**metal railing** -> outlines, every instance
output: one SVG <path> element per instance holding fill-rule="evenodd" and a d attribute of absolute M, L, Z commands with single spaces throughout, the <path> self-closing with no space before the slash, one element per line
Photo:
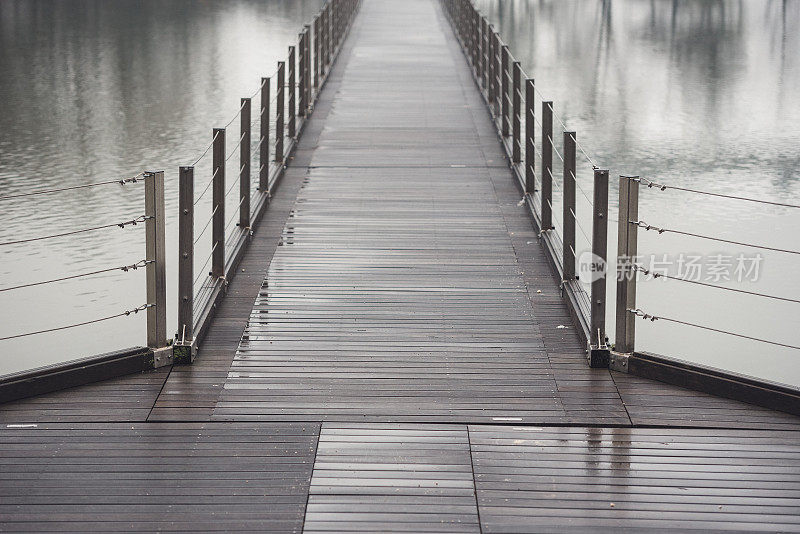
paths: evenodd
<path fill-rule="evenodd" d="M 604 279 L 594 280 L 586 287 L 576 271 L 576 230 L 580 231 L 592 250 L 591 269 L 603 269 L 607 259 L 608 170 L 599 168 L 578 142 L 576 132 L 569 131 L 555 112 L 553 102 L 545 99 L 537 89 L 534 80 L 528 76 L 490 23 L 474 6 L 470 0 L 440 0 L 469 64 L 476 83 L 487 104 L 512 169 L 518 181 L 549 260 L 560 280 L 560 286 L 587 350 L 590 366 L 608 366 L 609 349 L 605 323 L 606 290 Z M 584 229 L 577 218 L 576 194 L 579 190 L 592 212 L 593 225 L 591 232 Z M 588 195 L 578 181 L 579 168 L 592 170 L 594 190 Z M 563 154 L 554 144 L 554 118 L 563 129 Z M 555 187 L 561 195 L 561 228 L 557 226 L 553 193 Z M 560 184 L 553 166 L 554 153 L 562 165 Z M 541 102 L 541 114 L 537 115 L 537 101 Z"/>
<path fill-rule="evenodd" d="M 360 0 L 329 0 L 311 22 L 303 27 L 296 45 L 289 46 L 287 61 L 278 62 L 275 74 L 262 78 L 259 88 L 251 97 L 243 98 L 236 116 L 224 128 L 213 128 L 211 145 L 190 165 L 179 168 L 178 325 L 174 345 L 175 363 L 190 363 L 194 358 L 199 342 L 205 334 L 243 255 L 255 227 L 265 211 L 321 91 L 325 84 L 358 8 Z M 252 99 L 259 95 L 260 110 L 254 115 L 260 123 L 256 148 L 258 156 L 258 187 L 254 194 L 251 190 L 251 137 L 253 133 Z M 211 153 L 211 176 L 199 195 L 195 196 L 195 166 Z M 210 217 L 202 223 L 202 230 L 195 236 L 195 208 L 209 190 L 212 196 Z M 199 273 L 195 273 L 195 252 L 202 239 L 210 240 L 210 253 L 204 259 Z M 226 152 L 226 135 L 228 126 L 240 118 L 239 136 L 230 152 Z M 237 182 L 239 197 L 236 212 L 226 217 L 226 199 L 236 188 Z M 237 181 L 226 182 L 226 169 L 238 149 Z M 274 152 L 270 155 L 270 140 L 274 143 Z"/>
<path fill-rule="evenodd" d="M 638 263 L 638 230 L 672 233 L 696 239 L 708 240 L 788 254 L 800 254 L 800 250 L 791 250 L 758 243 L 742 242 L 689 231 L 654 226 L 641 220 L 638 211 L 639 184 L 660 191 L 671 189 L 688 193 L 764 204 L 785 208 L 800 208 L 797 204 L 768 201 L 658 183 L 638 176 L 620 176 L 618 234 L 618 252 L 616 260 L 616 330 L 613 354 L 606 333 L 606 277 L 612 267 L 607 267 L 609 170 L 601 169 L 579 142 L 575 131 L 570 131 L 555 111 L 554 104 L 539 92 L 533 79 L 528 77 L 493 27 L 469 0 L 440 0 L 470 66 L 477 85 L 487 104 L 512 169 L 519 182 L 548 257 L 561 282 L 561 289 L 586 347 L 590 366 L 608 366 L 626 371 L 627 357 L 635 351 L 635 320 L 665 321 L 786 348 L 800 349 L 800 345 L 780 342 L 669 317 L 650 314 L 636 307 L 636 286 L 639 275 L 701 285 L 751 296 L 800 304 L 800 299 L 705 283 L 653 272 Z M 582 283 L 576 270 L 576 229 L 584 237 L 592 252 L 590 264 L 581 263 L 592 275 L 590 284 Z M 592 213 L 591 233 L 582 227 L 577 216 L 577 191 Z M 585 192 L 578 178 L 581 170 L 590 170 L 593 175 L 592 191 Z M 561 227 L 558 226 L 553 197 L 554 187 L 561 197 Z M 562 152 L 554 144 L 554 118 L 563 133 Z M 554 171 L 554 153 L 561 165 L 561 180 Z M 541 101 L 541 113 L 537 116 L 537 100 Z"/>
<path fill-rule="evenodd" d="M 659 235 L 671 233 L 695 239 L 705 240 L 792 255 L 800 255 L 800 250 L 777 247 L 761 243 L 738 241 L 686 230 L 656 226 L 643 221 L 639 213 L 639 202 L 640 186 L 645 185 L 647 190 L 664 191 L 670 189 L 694 194 L 728 198 L 733 200 L 759 203 L 783 208 L 800 209 L 800 205 L 782 202 L 775 202 L 740 196 L 728 195 L 659 183 L 639 176 L 620 176 L 619 195 L 617 287 L 615 352 L 624 355 L 635 353 L 635 323 L 637 318 L 654 322 L 660 320 L 779 347 L 800 350 L 800 343 L 791 344 L 718 328 L 709 325 L 699 324 L 680 319 L 651 314 L 637 307 L 636 298 L 637 284 L 642 277 L 652 279 L 658 278 L 756 297 L 800 304 L 800 299 L 748 290 L 695 280 L 690 276 L 675 276 L 653 269 L 649 269 L 638 262 L 638 230 L 652 231 Z M 622 369 L 626 366 L 625 355 L 613 362 Z"/>
<path fill-rule="evenodd" d="M 30 282 L 8 287 L 0 287 L 0 292 L 16 291 L 25 288 L 58 283 L 118 271 L 129 273 L 142 268 L 146 271 L 145 303 L 117 313 L 65 325 L 50 326 L 36 330 L 0 337 L 1 341 L 51 333 L 130 316 L 144 311 L 146 315 L 146 335 L 147 345 L 154 353 L 153 365 L 157 367 L 171 363 L 172 355 L 167 338 L 166 315 L 166 268 L 165 245 L 164 171 L 145 171 L 131 177 L 74 186 L 0 196 L 0 202 L 28 197 L 54 194 L 82 189 L 115 185 L 143 184 L 144 210 L 142 215 L 123 220 L 44 235 L 13 240 L 0 243 L 0 248 L 45 241 L 92 232 L 113 231 L 143 224 L 145 228 L 145 244 L 144 259 L 119 266 L 113 266 L 55 278 Z"/>

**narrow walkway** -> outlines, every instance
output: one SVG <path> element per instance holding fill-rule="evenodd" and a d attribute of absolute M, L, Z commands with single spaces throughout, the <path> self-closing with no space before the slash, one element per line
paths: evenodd
<path fill-rule="evenodd" d="M 360 532 L 587 532 L 601 530 L 800 531 L 800 418 L 631 376 L 590 369 L 520 198 L 487 113 L 436 0 L 363 0 L 362 9 L 301 139 L 297 151 L 193 364 L 114 380 L 0 405 L 0 531 L 191 531 Z"/>
<path fill-rule="evenodd" d="M 559 324 L 538 322 L 534 312 L 542 300 L 556 298 L 557 288 L 549 273 L 526 281 L 514 245 L 541 252 L 526 219 L 519 226 L 518 196 L 485 113 L 481 114 L 473 84 L 464 77 L 463 60 L 434 1 L 414 0 L 407 2 L 365 2 L 342 59 L 342 76 L 302 187 L 213 414 L 213 419 L 278 420 L 517 422 L 600 424 L 631 424 L 607 371 L 592 372 L 582 363 L 561 375 L 550 359 L 566 354 L 582 360 L 583 352 L 569 333 L 544 337 L 541 328 L 556 331 Z M 570 321 L 560 313 L 559 322 L 571 329 Z M 514 230 L 525 236 L 515 244 Z"/>

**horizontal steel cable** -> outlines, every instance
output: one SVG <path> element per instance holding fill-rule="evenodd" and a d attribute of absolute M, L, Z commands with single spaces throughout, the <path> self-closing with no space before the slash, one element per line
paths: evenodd
<path fill-rule="evenodd" d="M 230 185 L 226 191 L 224 197 L 227 198 L 234 189 L 239 181 L 240 180 L 233 179 L 235 180 L 231 180 L 231 184 Z M 245 167 L 246 166 L 243 162 L 239 169 L 239 171 L 236 177 L 234 178 L 238 178 L 241 174 Z"/>
<path fill-rule="evenodd" d="M 218 173 L 219 168 L 215 169 L 210 180 L 207 183 L 205 187 L 199 197 L 194 201 L 193 205 L 195 205 L 196 206 L 208 191 L 213 183 L 214 179 Z"/>
<path fill-rule="evenodd" d="M 14 286 L 5 288 L 0 288 L 0 292 L 9 291 L 24 288 L 31 287 L 64 281 L 84 277 L 120 270 L 126 272 L 143 267 L 154 262 L 151 260 L 142 260 L 136 263 L 128 265 L 110 268 L 84 273 L 64 277 Z"/>
<path fill-rule="evenodd" d="M 664 278 L 672 280 L 685 282 L 697 285 L 745 294 L 778 300 L 795 303 L 800 303 L 800 299 L 795 299 L 745 290 L 717 285 L 684 278 L 676 277 L 666 274 L 653 272 L 637 264 L 633 264 L 632 267 L 634 271 L 638 271 L 653 277 L 653 279 Z"/>
<path fill-rule="evenodd" d="M 557 191 L 563 194 L 562 187 L 560 186 L 552 173 L 552 169 L 548 169 L 548 173 L 550 176 L 551 181 L 551 185 L 553 185 Z"/>
<path fill-rule="evenodd" d="M 636 180 L 650 188 L 656 188 L 662 191 L 669 189 L 725 198 L 745 201 L 791 208 L 800 208 L 800 205 L 763 200 L 746 197 L 711 192 L 693 189 L 658 183 L 645 178 L 638 177 Z"/>
<path fill-rule="evenodd" d="M 593 201 L 589 198 L 588 194 L 584 191 L 577 179 L 576 175 L 570 170 L 570 174 L 575 183 L 576 187 L 581 193 L 582 195 L 588 203 L 589 205 L 593 207 Z"/>
<path fill-rule="evenodd" d="M 192 163 L 186 166 L 192 167 L 196 166 L 207 154 L 212 147 L 217 138 L 219 134 L 218 130 L 217 132 L 215 132 L 211 142 L 199 157 Z"/>
<path fill-rule="evenodd" d="M 575 138 L 576 146 L 594 168 L 599 168 L 596 163 L 588 154 L 579 141 Z M 560 124 L 566 132 L 567 128 L 564 122 L 557 113 L 556 113 L 552 104 L 548 105 L 553 115 Z M 545 100 L 544 96 L 538 89 L 534 84 L 534 91 L 539 94 L 541 100 Z"/>
<path fill-rule="evenodd" d="M 258 88 L 249 98 L 252 99 L 262 91 L 266 83 L 269 82 L 274 75 L 277 74 L 277 68 L 272 75 L 268 76 L 262 77 L 263 78 Z"/>
<path fill-rule="evenodd" d="M 208 265 L 209 262 L 213 256 L 214 252 L 219 244 L 219 241 L 215 242 L 209 255 L 206 259 L 203 265 L 200 269 L 200 273 L 195 279 L 193 283 L 194 288 L 199 280 L 203 278 L 203 272 Z M 207 273 L 205 276 L 209 276 Z"/>
<path fill-rule="evenodd" d="M 534 179 L 534 192 L 538 190 L 536 186 L 538 180 L 538 176 L 536 172 L 534 167 L 532 165 L 528 167 L 531 172 Z"/>
<path fill-rule="evenodd" d="M 637 308 L 638 309 L 628 309 L 627 311 L 646 320 L 654 321 L 661 320 L 675 323 L 733 336 L 778 346 L 800 350 L 800 346 L 797 346 L 750 336 L 697 324 L 689 322 L 666 317 L 662 316 L 658 316 L 646 313 L 642 310 Z"/>
<path fill-rule="evenodd" d="M 194 167 L 204 158 L 213 146 L 214 143 L 219 133 L 220 132 L 216 132 L 210 144 L 206 148 L 200 156 L 192 163 L 188 166 Z M 222 129 L 227 129 L 234 121 L 238 117 L 245 106 L 247 102 L 242 102 L 237 112 L 226 124 Z M 250 98 L 251 99 L 260 91 L 264 84 L 262 83 L 256 91 Z"/>
<path fill-rule="evenodd" d="M 542 125 L 541 122 L 537 119 L 536 115 L 533 110 L 534 109 L 530 109 L 530 113 L 529 114 L 534 120 L 541 129 Z"/>
<path fill-rule="evenodd" d="M 542 154 L 540 150 L 539 150 L 534 142 L 534 139 L 532 138 L 528 138 L 529 142 L 530 140 L 530 144 L 534 149 L 535 151 L 538 155 L 540 159 L 542 158 Z"/>
<path fill-rule="evenodd" d="M 205 224 L 203 228 L 194 241 L 192 245 L 196 245 L 204 234 L 213 220 L 214 216 L 218 210 L 219 204 L 213 208 L 211 215 Z"/>
<path fill-rule="evenodd" d="M 0 246 L 12 245 L 37 241 L 61 237 L 83 233 L 114 227 L 124 228 L 129 225 L 134 225 L 152 218 L 152 216 L 143 216 L 145 215 L 133 219 L 117 223 L 103 225 L 67 232 L 18 240 L 0 243 Z"/>
<path fill-rule="evenodd" d="M 254 147 L 254 151 L 258 151 L 266 138 L 267 137 L 260 136 L 259 140 L 256 146 Z"/>
<path fill-rule="evenodd" d="M 81 189 L 112 184 L 124 185 L 128 183 L 134 183 L 138 182 L 140 178 L 144 176 L 145 172 L 141 172 L 134 176 L 127 178 L 112 180 L 68 187 L 36 191 L 28 193 L 22 193 L 0 196 L 0 200 L 4 200 L 53 193 Z"/>
<path fill-rule="evenodd" d="M 565 159 L 564 158 L 558 150 L 555 145 L 553 138 L 550 136 L 548 136 L 549 142 L 550 140 L 552 151 L 556 154 L 563 164 L 565 163 Z"/>
<path fill-rule="evenodd" d="M 100 322 L 120 317 L 132 315 L 154 306 L 153 304 L 145 304 L 138 307 L 121 313 L 83 322 L 47 329 L 9 336 L 4 337 L 0 337 L 0 341 L 1 341 L 24 337 L 63 330 Z"/>
<path fill-rule="evenodd" d="M 232 215 L 226 224 L 225 229 L 226 237 L 231 237 L 227 232 L 231 225 L 240 215 L 239 210 L 242 204 L 247 198 L 243 196 L 240 201 L 236 209 L 232 210 L 234 211 Z"/>
<path fill-rule="evenodd" d="M 222 128 L 222 129 L 226 129 L 234 122 L 236 118 L 238 118 L 246 104 L 246 102 L 242 102 L 237 112 Z"/>
<path fill-rule="evenodd" d="M 648 231 L 651 230 L 655 231 L 659 234 L 668 233 L 672 233 L 709 240 L 766 250 L 791 254 L 800 254 L 800 251 L 784 249 L 749 243 L 736 241 L 700 234 L 666 228 L 662 228 L 651 225 L 643 221 L 629 221 L 630 224 L 633 224 Z"/>
<path fill-rule="evenodd" d="M 585 230 L 580 223 L 577 216 L 575 212 L 572 208 L 568 208 L 573 217 L 576 224 L 576 225 L 587 241 L 587 242 L 591 247 L 592 243 L 592 239 L 588 237 L 588 236 Z"/>
<path fill-rule="evenodd" d="M 246 134 L 246 132 L 242 132 L 237 143 L 236 144 L 231 150 L 229 154 L 225 157 L 225 162 L 226 162 L 237 152 L 237 148 L 240 146 Z"/>
<path fill-rule="evenodd" d="M 561 230 L 558 226 L 558 222 L 556 218 L 552 216 L 551 217 L 551 222 L 553 226 L 552 230 L 553 229 L 555 229 L 558 234 L 563 236 L 563 230 Z M 550 199 L 546 199 L 551 211 L 551 215 L 556 213 L 556 212 L 553 207 L 552 203 Z M 543 229 L 546 230 L 550 230 L 548 229 Z"/>

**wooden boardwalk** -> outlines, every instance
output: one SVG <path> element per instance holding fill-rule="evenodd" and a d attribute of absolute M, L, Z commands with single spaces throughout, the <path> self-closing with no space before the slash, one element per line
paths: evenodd
<path fill-rule="evenodd" d="M 436 0 L 366 0 L 302 137 L 297 152 L 263 220 L 193 365 L 95 384 L 0 406 L 0 531 L 183 530 L 268 530 L 284 532 L 524 532 L 662 529 L 800 531 L 800 418 L 586 365 L 584 353 L 529 220 L 484 105 Z"/>

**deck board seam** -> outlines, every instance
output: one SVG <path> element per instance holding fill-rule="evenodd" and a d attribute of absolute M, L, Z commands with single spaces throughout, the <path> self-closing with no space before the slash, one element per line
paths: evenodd
<path fill-rule="evenodd" d="M 639 425 L 635 424 L 628 409 L 628 405 L 624 397 L 620 392 L 620 390 L 613 373 L 609 370 L 608 372 L 612 382 L 621 400 L 623 407 L 632 427 L 635 428 L 641 428 Z"/>
<path fill-rule="evenodd" d="M 471 425 L 467 424 L 466 426 L 467 440 L 469 449 L 471 470 L 473 485 L 473 491 L 475 502 L 475 507 L 478 523 L 479 530 L 483 534 L 484 531 L 483 526 L 483 522 L 481 519 L 481 507 L 479 501 L 477 488 L 478 486 L 475 474 L 475 467 L 474 448 L 472 442 L 472 434 Z"/>

